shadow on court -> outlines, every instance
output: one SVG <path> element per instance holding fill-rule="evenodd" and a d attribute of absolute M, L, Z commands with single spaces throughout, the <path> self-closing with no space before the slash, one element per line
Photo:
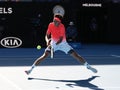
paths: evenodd
<path fill-rule="evenodd" d="M 89 78 L 84 80 L 57 80 L 49 79 L 35 78 L 29 77 L 28 80 L 41 80 L 48 81 L 61 82 L 65 82 L 68 84 L 64 84 L 67 86 L 73 88 L 76 86 L 81 87 L 88 88 L 92 90 L 105 90 L 103 89 L 98 87 L 98 86 L 91 83 L 89 82 L 91 81 L 100 76 L 93 76 Z M 74 83 L 74 84 L 73 85 L 73 83 Z M 56 87 L 57 87 L 57 86 L 56 85 Z"/>

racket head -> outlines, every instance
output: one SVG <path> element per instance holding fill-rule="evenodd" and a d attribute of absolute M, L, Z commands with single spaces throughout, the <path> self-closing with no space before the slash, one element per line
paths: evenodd
<path fill-rule="evenodd" d="M 63 17 L 65 13 L 65 12 L 64 8 L 60 5 L 55 5 L 57 6 L 54 6 L 53 10 L 54 16 L 57 15 L 59 15 Z"/>

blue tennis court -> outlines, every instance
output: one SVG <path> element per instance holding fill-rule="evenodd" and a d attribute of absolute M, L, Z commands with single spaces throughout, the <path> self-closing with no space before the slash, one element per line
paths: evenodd
<path fill-rule="evenodd" d="M 30 68 L 30 67 L 36 58 L 37 59 L 44 52 L 44 48 L 40 49 L 42 50 L 38 50 L 35 48 L 23 48 L 9 49 L 1 48 L 0 51 L 0 80 L 1 78 L 0 86 L 1 84 L 0 90 L 120 90 L 120 77 L 119 79 L 120 71 L 119 73 L 120 65 L 120 46 L 118 43 L 117 45 L 113 44 L 84 44 L 78 49 L 75 50 L 82 56 L 94 67 L 98 70 L 98 73 L 94 74 L 94 73 L 86 69 L 86 67 L 82 66 L 78 61 L 74 59 L 70 56 L 58 51 L 54 54 L 54 58 L 52 59 L 49 57 L 44 61 L 37 67 L 36 67 L 30 75 L 27 75 L 23 72 L 27 69 Z"/>

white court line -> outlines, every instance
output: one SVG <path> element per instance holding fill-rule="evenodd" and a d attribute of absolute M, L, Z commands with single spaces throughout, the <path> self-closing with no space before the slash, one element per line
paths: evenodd
<path fill-rule="evenodd" d="M 4 75 L 0 74 L 0 78 L 1 78 L 11 85 L 13 87 L 17 89 L 15 90 L 22 90 L 20 87 L 10 80 L 5 77 Z"/>
<path fill-rule="evenodd" d="M 110 55 L 114 57 L 120 58 L 120 55 Z"/>
<path fill-rule="evenodd" d="M 102 87 L 100 88 L 109 89 L 120 90 L 120 87 Z"/>

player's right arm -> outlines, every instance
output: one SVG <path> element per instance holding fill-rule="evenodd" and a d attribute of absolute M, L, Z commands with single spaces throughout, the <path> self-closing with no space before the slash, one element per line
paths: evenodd
<path fill-rule="evenodd" d="M 48 27 L 45 37 L 46 42 L 47 46 L 50 45 L 51 37 L 51 32 L 50 25 L 49 23 Z"/>
<path fill-rule="evenodd" d="M 46 34 L 45 37 L 46 43 L 48 47 L 50 45 L 51 37 L 50 39 L 50 34 Z"/>

